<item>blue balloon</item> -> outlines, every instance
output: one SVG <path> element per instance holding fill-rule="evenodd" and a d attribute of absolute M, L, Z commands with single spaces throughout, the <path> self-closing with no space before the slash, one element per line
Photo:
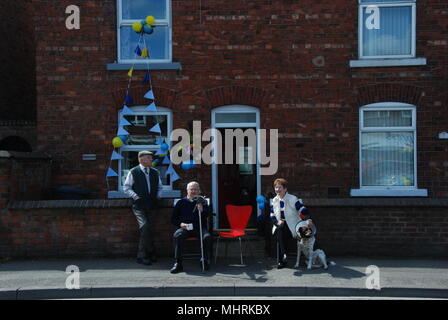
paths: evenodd
<path fill-rule="evenodd" d="M 265 197 L 260 195 L 261 196 L 257 196 L 256 201 L 256 202 L 260 204 L 262 203 L 264 204 L 266 200 Z"/>
<path fill-rule="evenodd" d="M 145 26 L 147 24 L 145 19 L 140 21 L 143 26 Z"/>
<path fill-rule="evenodd" d="M 145 25 L 144 25 L 143 29 L 146 34 L 151 34 L 155 31 L 154 30 L 151 26 Z"/>
<path fill-rule="evenodd" d="M 259 204 L 259 209 L 264 210 L 265 208 L 265 204 L 266 203 L 262 202 L 257 203 Z"/>
<path fill-rule="evenodd" d="M 196 165 L 194 161 L 192 160 L 188 161 L 183 161 L 181 165 L 182 169 L 187 170 L 195 168 Z"/>
<path fill-rule="evenodd" d="M 164 143 L 162 144 L 161 145 L 161 151 L 165 151 L 164 152 L 168 150 L 169 149 L 169 145 L 165 143 Z"/>

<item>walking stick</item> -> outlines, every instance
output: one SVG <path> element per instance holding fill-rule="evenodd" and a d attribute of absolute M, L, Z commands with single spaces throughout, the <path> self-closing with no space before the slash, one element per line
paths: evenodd
<path fill-rule="evenodd" d="M 203 212 L 201 212 L 198 207 L 199 222 L 200 240 L 201 250 L 201 254 L 202 270 L 203 274 L 205 271 L 205 263 L 204 259 L 203 244 L 202 228 L 201 213 Z"/>

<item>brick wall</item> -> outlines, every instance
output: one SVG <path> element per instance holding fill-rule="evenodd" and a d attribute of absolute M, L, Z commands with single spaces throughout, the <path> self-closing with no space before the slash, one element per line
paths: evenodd
<path fill-rule="evenodd" d="M 315 246 L 323 249 L 331 255 L 349 255 L 370 257 L 375 256 L 410 257 L 448 257 L 448 200 L 425 199 L 348 199 L 337 199 L 326 202 L 319 200 L 310 202 L 316 205 L 312 207 L 313 216 L 318 224 L 318 241 Z"/>
<path fill-rule="evenodd" d="M 24 152 L 0 151 L 0 210 L 6 207 L 8 201 L 21 200 L 39 200 L 47 198 L 50 186 L 51 174 L 51 160 L 47 155 L 35 152 Z"/>
<path fill-rule="evenodd" d="M 3 211 L 0 217 L 0 257 L 22 258 L 75 257 L 108 257 L 135 256 L 138 244 L 138 225 L 130 207 L 130 200 L 52 200 L 54 201 L 20 202 L 12 202 L 7 210 Z M 171 248 L 171 237 L 175 228 L 171 223 L 172 201 L 164 200 L 155 217 L 156 245 L 161 256 L 170 256 Z"/>
<path fill-rule="evenodd" d="M 125 256 L 134 257 L 137 249 L 138 227 L 130 206 L 129 200 L 60 200 L 58 201 L 26 201 L 12 202 L 0 215 L 0 258 L 99 257 L 116 257 Z M 448 200 L 426 199 L 308 199 L 308 203 L 318 227 L 318 240 L 315 247 L 324 249 L 329 257 L 348 255 L 371 257 L 379 256 L 404 257 L 431 257 L 444 258 L 448 257 Z M 172 200 L 165 199 L 162 203 L 155 219 L 156 244 L 159 256 L 172 257 L 172 235 L 176 228 L 170 224 L 172 209 Z M 252 245 L 256 252 L 261 252 L 266 248 L 268 254 L 275 256 L 273 250 L 274 244 L 270 231 L 270 225 L 265 225 L 265 235 L 253 238 Z"/>
<path fill-rule="evenodd" d="M 448 198 L 448 181 L 446 155 L 448 148 L 447 140 L 436 140 L 438 132 L 445 131 L 448 120 L 447 74 L 446 7 L 438 0 L 417 1 L 417 57 L 425 57 L 429 63 L 423 66 L 359 68 L 349 68 L 349 61 L 357 58 L 358 38 L 357 34 L 358 2 L 353 0 L 333 1 L 247 1 L 227 0 L 203 2 L 201 8 L 196 0 L 172 1 L 173 29 L 173 61 L 182 63 L 182 71 L 154 70 L 151 74 L 158 105 L 172 108 L 175 128 L 187 128 L 190 120 L 202 120 L 204 129 L 210 126 L 211 108 L 228 104 L 246 104 L 259 108 L 261 113 L 261 128 L 279 128 L 279 170 L 277 175 L 289 178 L 291 188 L 301 191 L 305 197 L 327 198 L 332 189 L 334 197 L 348 197 L 351 188 L 359 188 L 358 124 L 359 108 L 362 104 L 383 101 L 411 101 L 417 104 L 418 179 L 420 188 L 428 188 L 430 198 Z M 121 108 L 122 90 L 127 87 L 127 71 L 107 71 L 106 64 L 116 61 L 116 6 L 113 0 L 81 0 L 77 2 L 81 10 L 81 30 L 65 29 L 65 8 L 70 2 L 33 0 L 36 44 L 38 107 L 38 149 L 47 152 L 54 158 L 53 184 L 88 185 L 96 197 L 103 198 L 107 191 L 104 179 L 112 149 L 111 141 L 117 130 L 117 110 Z M 199 180 L 209 195 L 211 170 L 207 165 L 185 172 L 176 167 L 183 179 L 174 184 L 181 189 L 191 176 Z M 97 153 L 97 160 L 90 162 L 80 160 L 83 153 Z M 274 177 L 262 177 L 263 189 L 269 189 Z M 142 79 L 145 71 L 134 70 L 135 78 Z M 133 88 L 141 84 L 134 81 Z"/>

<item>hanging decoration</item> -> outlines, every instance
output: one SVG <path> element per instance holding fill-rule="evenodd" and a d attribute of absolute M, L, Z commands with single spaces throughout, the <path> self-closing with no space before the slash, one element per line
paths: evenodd
<path fill-rule="evenodd" d="M 181 178 L 175 171 L 169 158 L 169 144 L 162 136 L 162 131 L 158 121 L 156 99 L 153 91 L 149 66 L 150 52 L 145 40 L 144 34 L 150 35 L 154 33 L 156 19 L 152 16 L 147 16 L 144 20 L 137 21 L 132 24 L 132 30 L 139 35 L 137 45 L 134 50 L 134 60 L 141 58 L 146 60 L 147 64 L 147 71 L 142 81 L 143 84 L 148 84 L 149 89 L 143 97 L 149 100 L 152 100 L 144 110 L 150 112 L 156 113 L 156 123 L 148 131 L 159 135 L 156 139 L 156 144 L 160 146 L 159 150 L 155 153 L 152 168 L 161 164 L 169 166 L 165 173 L 166 176 L 170 175 L 171 183 Z M 111 168 L 112 161 L 125 159 L 116 150 L 122 147 L 128 141 L 129 133 L 124 127 L 133 125 L 123 116 L 136 114 L 128 106 L 132 106 L 135 102 L 129 93 L 132 81 L 135 76 L 134 62 L 131 67 L 127 72 L 128 79 L 128 84 L 118 125 L 117 134 L 112 140 L 112 144 L 114 148 L 110 160 L 110 164 L 106 176 L 107 187 L 109 190 L 109 183 L 107 178 L 120 176 Z"/>

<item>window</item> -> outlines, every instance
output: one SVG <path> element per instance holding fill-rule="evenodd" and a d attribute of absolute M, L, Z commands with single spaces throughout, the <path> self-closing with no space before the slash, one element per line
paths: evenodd
<path fill-rule="evenodd" d="M 146 61 L 137 56 L 134 52 L 138 43 L 141 48 L 148 47 L 149 56 L 151 62 L 171 62 L 171 6 L 170 0 L 118 0 L 118 34 L 117 38 L 118 58 L 118 63 L 141 63 Z M 154 16 L 156 21 L 154 31 L 151 35 L 145 34 L 139 43 L 140 36 L 132 30 L 132 23 L 143 20 L 150 15 Z"/>
<path fill-rule="evenodd" d="M 164 176 L 169 165 L 161 163 L 165 157 L 155 153 L 160 152 L 160 145 L 158 140 L 161 138 L 170 146 L 169 139 L 172 129 L 172 112 L 168 109 L 157 106 L 158 112 L 152 112 L 144 111 L 144 107 L 134 107 L 130 108 L 135 114 L 123 116 L 133 126 L 124 126 L 125 130 L 129 132 L 129 135 L 120 149 L 120 152 L 124 159 L 119 162 L 119 190 L 121 190 L 129 170 L 139 164 L 138 159 L 138 152 L 144 150 L 149 150 L 155 152 L 154 160 L 158 162 L 155 168 L 160 172 L 160 176 L 165 190 L 171 190 L 172 186 L 169 176 Z M 148 131 L 159 123 L 161 134 Z M 122 116 L 120 112 L 119 118 Z"/>
<path fill-rule="evenodd" d="M 415 196 L 420 195 L 426 196 L 426 190 L 419 190 L 423 192 L 407 192 L 417 189 L 416 154 L 416 111 L 415 106 L 402 103 L 378 103 L 360 107 L 360 188 L 370 192 L 356 192 L 360 190 L 352 190 L 352 195 L 402 196 L 411 195 Z M 399 193 L 390 192 L 394 190 Z M 381 192 L 372 192 L 376 190 Z"/>
<path fill-rule="evenodd" d="M 386 58 L 411 58 L 415 57 L 415 47 L 416 13 L 415 0 L 359 0 L 359 59 Z"/>

